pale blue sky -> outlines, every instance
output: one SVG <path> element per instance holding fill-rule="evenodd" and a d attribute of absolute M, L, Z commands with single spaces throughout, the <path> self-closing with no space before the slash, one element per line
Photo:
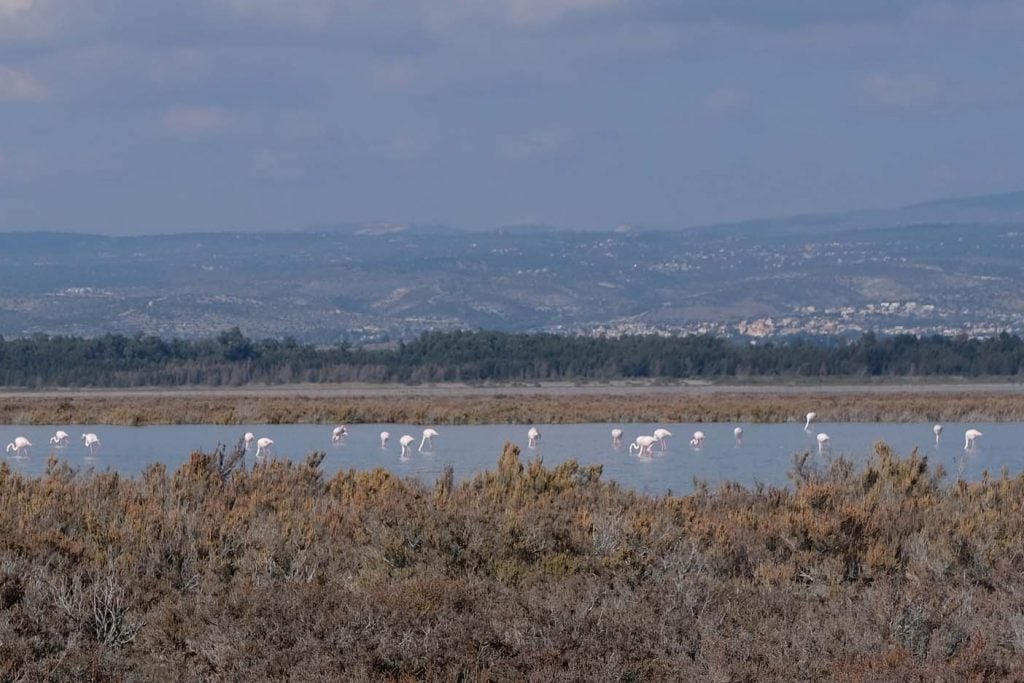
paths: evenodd
<path fill-rule="evenodd" d="M 233 229 L 260 230 L 362 222 L 440 223 L 474 228 L 528 222 L 579 228 L 634 224 L 667 227 L 801 212 L 894 206 L 935 198 L 1024 189 L 1024 2 L 737 0 L 0 0 L 0 230 L 47 229 L 124 233 Z"/>

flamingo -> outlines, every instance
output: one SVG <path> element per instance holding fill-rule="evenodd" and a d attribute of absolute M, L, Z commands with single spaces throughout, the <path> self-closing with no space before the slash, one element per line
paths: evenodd
<path fill-rule="evenodd" d="M 611 431 L 612 441 L 613 447 L 617 448 L 621 447 L 622 443 L 623 430 L 618 428 L 613 428 Z"/>
<path fill-rule="evenodd" d="M 528 432 L 528 447 L 531 449 L 535 449 L 539 440 L 541 437 L 539 430 L 535 427 L 531 427 Z"/>
<path fill-rule="evenodd" d="M 935 437 L 935 443 L 937 447 L 940 441 L 940 437 L 944 427 L 940 424 L 935 424 L 932 429 Z"/>
<path fill-rule="evenodd" d="M 94 433 L 84 433 L 81 437 L 85 445 L 89 450 L 91 455 L 95 455 L 101 445 L 99 437 Z"/>
<path fill-rule="evenodd" d="M 743 430 L 740 426 L 736 426 L 733 431 L 737 446 L 742 445 L 743 441 Z"/>
<path fill-rule="evenodd" d="M 422 452 L 425 450 L 424 446 L 426 445 L 428 450 L 433 450 L 433 438 L 439 435 L 437 431 L 431 428 L 425 428 L 422 437 L 419 447 L 419 451 Z"/>
<path fill-rule="evenodd" d="M 825 452 L 830 449 L 830 437 L 825 433 L 819 433 L 816 437 L 817 442 L 818 446 L 818 450 L 819 456 Z"/>
<path fill-rule="evenodd" d="M 409 435 L 403 435 L 399 440 L 401 447 L 401 452 L 400 457 L 404 459 L 408 458 L 411 452 L 411 445 L 415 440 L 413 436 Z"/>
<path fill-rule="evenodd" d="M 972 451 L 976 449 L 975 440 L 983 435 L 981 431 L 974 429 L 968 429 L 965 433 L 965 443 L 964 450 L 968 450 Z"/>
<path fill-rule="evenodd" d="M 9 453 L 14 452 L 17 457 L 29 455 L 29 449 L 32 445 L 30 441 L 25 437 L 19 436 L 6 446 L 6 452 Z"/>
<path fill-rule="evenodd" d="M 57 430 L 50 440 L 49 444 L 62 448 L 68 445 L 70 437 L 68 433 L 62 430 Z"/>
<path fill-rule="evenodd" d="M 814 411 L 806 413 L 806 422 L 804 430 L 809 432 L 810 428 L 811 422 L 816 419 L 817 415 Z"/>
<path fill-rule="evenodd" d="M 672 433 L 668 430 L 663 428 L 659 428 L 653 431 L 654 438 L 659 442 L 661 451 L 666 451 L 668 438 L 672 436 Z"/>
<path fill-rule="evenodd" d="M 390 438 L 390 434 L 386 431 L 382 431 L 380 434 L 380 441 L 382 449 L 386 449 Z"/>
<path fill-rule="evenodd" d="M 644 435 L 637 436 L 633 444 L 630 445 L 629 450 L 630 455 L 636 454 L 641 457 L 650 457 L 653 445 L 657 440 L 654 436 Z"/>
<path fill-rule="evenodd" d="M 341 442 L 348 433 L 347 427 L 343 425 L 334 428 L 332 432 L 332 443 L 337 444 Z"/>
<path fill-rule="evenodd" d="M 244 449 L 246 451 L 250 450 L 255 440 L 255 435 L 251 432 L 246 432 L 243 437 Z"/>
<path fill-rule="evenodd" d="M 267 453 L 271 453 L 271 448 L 274 444 L 273 440 L 264 436 L 256 441 L 257 446 L 256 457 L 263 457 Z"/>
<path fill-rule="evenodd" d="M 701 449 L 703 446 L 705 438 L 705 434 L 701 431 L 695 431 L 691 439 L 690 443 L 691 447 L 697 449 Z"/>

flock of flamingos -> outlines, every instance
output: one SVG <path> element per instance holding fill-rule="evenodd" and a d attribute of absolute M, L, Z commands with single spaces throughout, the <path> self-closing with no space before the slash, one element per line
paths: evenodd
<path fill-rule="evenodd" d="M 664 452 L 667 448 L 668 439 L 673 436 L 669 430 L 659 427 L 650 435 L 639 435 L 629 447 L 629 454 L 641 457 L 651 457 L 656 444 Z M 244 447 L 247 453 L 255 445 L 255 456 L 259 458 L 272 454 L 273 440 L 266 437 L 258 438 L 251 432 L 246 432 L 243 438 Z M 19 436 L 6 446 L 6 452 L 21 457 L 29 455 L 32 444 L 25 436 Z M 421 452 L 433 451 L 433 439 L 439 436 L 439 432 L 432 428 L 425 428 L 417 450 Z M 96 456 L 101 444 L 99 437 L 91 432 L 80 435 L 84 445 L 92 456 Z M 974 450 L 977 439 L 982 436 L 982 432 L 974 428 L 965 430 L 964 451 Z M 58 429 L 50 439 L 50 445 L 59 448 L 66 448 L 70 442 L 70 434 Z M 410 457 L 415 437 L 403 434 L 399 439 L 402 459 Z M 830 450 L 830 437 L 824 432 L 816 434 L 819 455 Z M 349 433 L 345 425 L 333 428 L 331 439 L 334 444 L 341 444 Z M 536 427 L 530 427 L 527 434 L 529 448 L 536 449 L 542 436 Z M 690 440 L 690 447 L 699 450 L 704 446 L 705 434 L 701 431 L 695 431 Z M 611 432 L 613 446 L 618 448 L 622 446 L 623 429 L 613 428 Z M 806 414 L 805 432 L 810 432 L 812 422 L 818 417 L 814 411 Z M 391 434 L 383 430 L 380 434 L 381 449 L 387 449 Z M 743 429 L 737 425 L 733 431 L 737 444 L 742 445 Z M 933 428 L 936 444 L 939 442 L 943 428 L 941 424 L 936 424 Z"/>

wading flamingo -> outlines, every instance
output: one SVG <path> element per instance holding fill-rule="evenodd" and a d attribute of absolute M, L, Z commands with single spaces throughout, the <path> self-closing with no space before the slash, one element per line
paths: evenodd
<path fill-rule="evenodd" d="M 541 437 L 539 430 L 535 427 L 531 427 L 528 432 L 528 447 L 531 449 L 535 449 L 539 440 Z"/>
<path fill-rule="evenodd" d="M 411 450 L 411 444 L 415 442 L 414 436 L 409 435 L 403 435 L 399 440 L 401 447 L 400 457 L 404 459 L 409 457 Z"/>
<path fill-rule="evenodd" d="M 733 429 L 735 440 L 737 445 L 742 445 L 743 441 L 743 429 L 738 426 Z"/>
<path fill-rule="evenodd" d="M 433 451 L 433 438 L 439 435 L 437 431 L 431 428 L 424 429 L 421 441 L 419 445 L 419 451 L 422 452 L 425 450 Z"/>
<path fill-rule="evenodd" d="M 246 451 L 250 450 L 255 440 L 255 435 L 251 432 L 246 432 L 243 437 L 244 450 Z"/>
<path fill-rule="evenodd" d="M 612 441 L 613 447 L 617 448 L 621 447 L 622 443 L 623 430 L 618 428 L 613 428 L 611 431 Z"/>
<path fill-rule="evenodd" d="M 964 450 L 972 451 L 976 449 L 976 439 L 982 436 L 982 432 L 976 429 L 968 429 L 965 433 L 965 443 Z"/>
<path fill-rule="evenodd" d="M 32 445 L 30 441 L 25 437 L 19 436 L 6 446 L 6 452 L 9 453 L 14 452 L 17 457 L 21 457 L 29 455 L 29 449 Z"/>
<path fill-rule="evenodd" d="M 695 431 L 690 441 L 690 446 L 696 449 L 701 449 L 703 446 L 705 438 L 705 434 L 701 431 Z"/>
<path fill-rule="evenodd" d="M 271 453 L 274 442 L 272 439 L 265 437 L 256 440 L 257 448 L 255 455 L 257 457 L 262 457 L 266 454 Z"/>
<path fill-rule="evenodd" d="M 343 441 L 344 437 L 348 435 L 348 431 L 346 426 L 342 425 L 334 428 L 332 432 L 332 443 L 335 444 L 339 443 Z"/>
<path fill-rule="evenodd" d="M 668 430 L 663 428 L 657 428 L 653 433 L 654 437 L 660 445 L 660 451 L 666 451 L 667 449 L 668 437 L 672 437 L 672 433 Z"/>
<path fill-rule="evenodd" d="M 101 445 L 99 437 L 94 433 L 84 433 L 81 437 L 85 445 L 89 450 L 91 455 L 95 455 Z"/>
<path fill-rule="evenodd" d="M 815 420 L 817 416 L 816 412 L 811 411 L 806 414 L 806 421 L 804 430 L 809 432 L 811 423 Z"/>
<path fill-rule="evenodd" d="M 817 442 L 818 446 L 818 450 L 819 456 L 827 451 L 830 451 L 830 437 L 825 433 L 819 433 L 816 437 Z"/>
<path fill-rule="evenodd" d="M 386 431 L 382 431 L 380 434 L 380 441 L 382 450 L 388 448 L 388 443 L 390 438 L 390 434 Z"/>
<path fill-rule="evenodd" d="M 943 426 L 941 424 L 937 424 L 933 426 L 933 431 L 935 438 L 935 443 L 937 447 L 940 441 L 940 437 L 943 430 Z"/>
<path fill-rule="evenodd" d="M 70 437 L 68 433 L 62 430 L 57 430 L 54 435 L 50 439 L 50 444 L 62 448 L 68 446 Z"/>
<path fill-rule="evenodd" d="M 650 457 L 653 445 L 657 440 L 654 436 L 644 435 L 636 437 L 636 438 L 633 444 L 630 445 L 629 450 L 630 455 L 636 454 L 641 457 Z"/>

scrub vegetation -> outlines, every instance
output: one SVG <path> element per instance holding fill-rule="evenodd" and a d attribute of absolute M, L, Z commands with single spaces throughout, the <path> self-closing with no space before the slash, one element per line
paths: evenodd
<path fill-rule="evenodd" d="M 195 454 L 174 474 L 156 464 L 135 480 L 108 473 L 81 473 L 54 459 L 43 477 L 23 477 L 0 462 L 0 680 L 618 680 L 832 680 L 849 681 L 1018 679 L 1024 663 L 1024 478 L 1003 476 L 969 484 L 948 479 L 916 453 L 901 458 L 879 442 L 869 463 L 859 470 L 845 460 L 795 456 L 790 488 L 722 486 L 683 497 L 647 497 L 602 480 L 600 468 L 523 462 L 516 446 L 507 444 L 494 469 L 456 485 L 449 471 L 431 486 L 376 470 L 323 476 L 318 452 L 299 464 L 275 460 L 246 469 L 240 451 Z"/>

